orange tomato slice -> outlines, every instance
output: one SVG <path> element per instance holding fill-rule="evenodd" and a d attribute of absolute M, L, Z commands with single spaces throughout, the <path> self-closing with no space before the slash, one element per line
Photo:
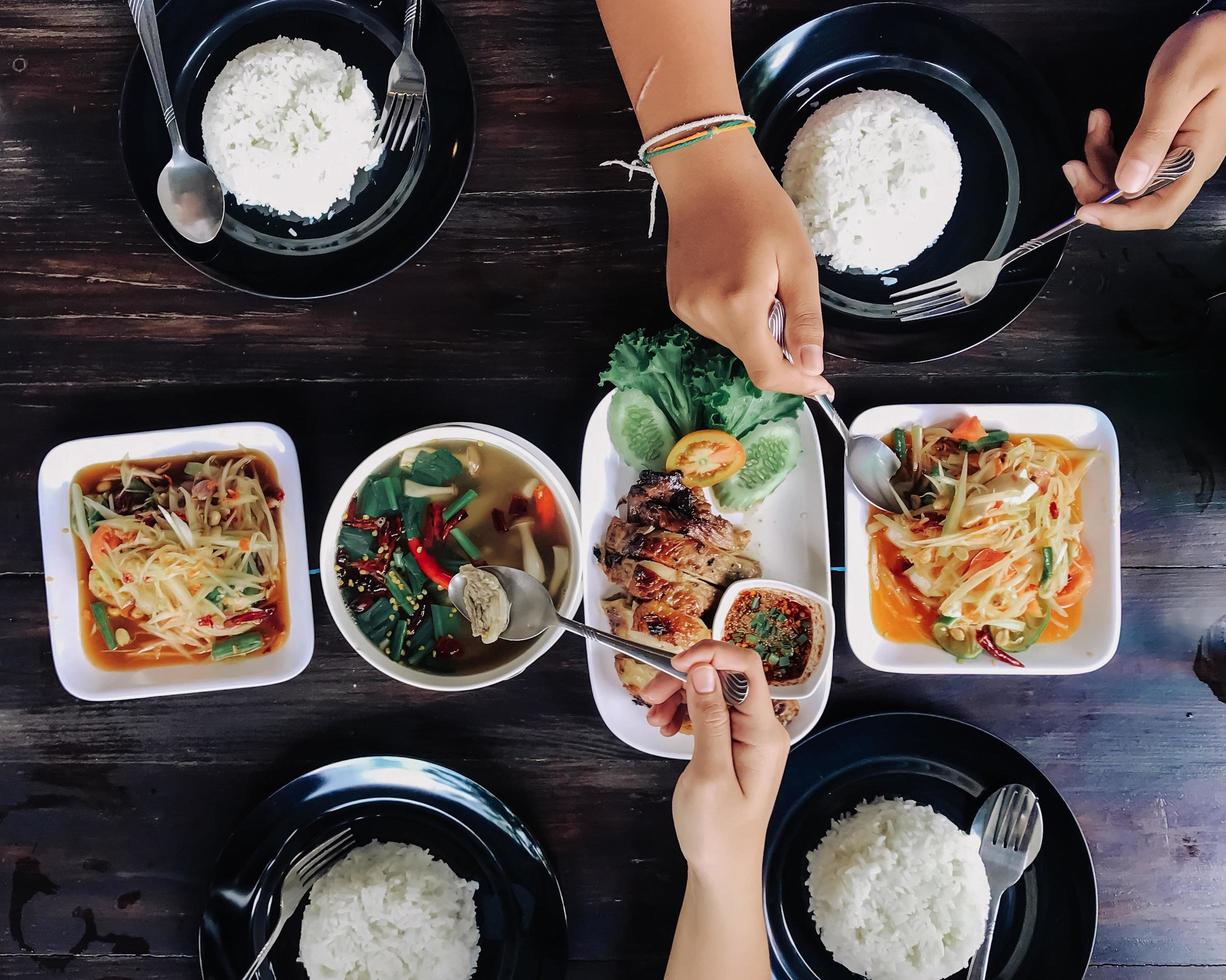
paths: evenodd
<path fill-rule="evenodd" d="M 709 487 L 729 478 L 742 468 L 746 459 L 745 452 L 740 442 L 729 433 L 719 430 L 708 429 L 694 431 L 682 437 L 668 454 L 666 468 L 670 471 L 680 471 L 683 484 L 697 488 Z"/>

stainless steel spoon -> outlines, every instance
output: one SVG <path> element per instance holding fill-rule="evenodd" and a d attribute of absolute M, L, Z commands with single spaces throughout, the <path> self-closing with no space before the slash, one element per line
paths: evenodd
<path fill-rule="evenodd" d="M 524 571 L 502 566 L 483 566 L 483 570 L 493 573 L 499 580 L 510 603 L 510 621 L 500 635 L 505 639 L 519 641 L 532 639 L 549 629 L 558 627 L 608 646 L 684 683 L 686 674 L 673 667 L 668 656 L 656 649 L 617 636 L 560 615 L 544 585 Z M 748 694 L 748 680 L 742 673 L 720 672 L 723 695 L 729 705 L 743 704 Z M 452 577 L 448 590 L 449 599 L 466 619 L 470 619 L 464 597 L 465 572 L 461 571 Z"/>
<path fill-rule="evenodd" d="M 158 32 L 154 0 L 129 0 L 131 11 L 144 52 L 149 65 L 170 139 L 172 150 L 171 158 L 160 173 L 157 186 L 158 200 L 167 218 L 178 233 L 193 243 L 204 244 L 213 240 L 220 232 L 225 210 L 224 192 L 214 172 L 206 163 L 191 156 L 184 147 L 177 123 Z"/>
<path fill-rule="evenodd" d="M 821 395 L 808 397 L 818 405 L 843 439 L 845 446 L 845 466 L 856 492 L 869 504 L 891 513 L 900 513 L 901 509 L 897 494 L 891 488 L 890 481 L 901 465 L 895 453 L 880 440 L 868 435 L 853 436 L 828 397 Z M 768 328 L 790 362 L 791 357 L 787 350 L 785 336 L 785 312 L 782 302 L 775 298 L 768 316 Z"/>
<path fill-rule="evenodd" d="M 1038 799 L 1032 791 L 1020 784 L 1010 784 L 995 791 L 982 804 L 972 824 L 972 833 L 980 840 L 980 850 L 990 886 L 990 902 L 984 940 L 968 966 L 967 980 L 985 980 L 989 956 L 1000 902 L 1005 892 L 1017 882 L 1039 854 L 1043 838 L 1043 821 Z"/>

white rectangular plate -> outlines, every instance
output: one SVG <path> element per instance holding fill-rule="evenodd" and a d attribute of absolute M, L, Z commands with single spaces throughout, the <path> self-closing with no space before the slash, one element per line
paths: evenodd
<path fill-rule="evenodd" d="M 761 562 L 765 576 L 802 586 L 830 599 L 831 594 L 828 527 L 821 452 L 812 415 L 804 409 L 798 418 L 803 452 L 798 467 L 766 501 L 750 513 L 727 515 L 753 534 L 747 554 Z M 587 625 L 609 629 L 600 605 L 601 599 L 616 593 L 593 557 L 593 549 L 601 543 L 610 518 L 638 474 L 621 460 L 608 437 L 607 422 L 611 393 L 600 402 L 589 421 L 584 442 L 580 493 L 582 527 L 586 546 L 579 555 L 584 564 L 584 606 Z M 693 737 L 679 734 L 667 739 L 645 721 L 646 709 L 632 701 L 616 676 L 613 652 L 601 643 L 587 642 L 590 680 L 596 705 L 607 727 L 625 743 L 646 753 L 667 758 L 688 759 L 692 756 Z M 832 657 L 822 665 L 823 685 L 812 696 L 799 702 L 799 715 L 787 726 L 793 745 L 814 728 L 829 697 Z"/>
<path fill-rule="evenodd" d="M 61 683 L 69 693 L 84 700 L 107 701 L 260 686 L 288 680 L 305 668 L 313 654 L 314 634 L 300 471 L 294 443 L 283 429 L 267 423 L 246 422 L 87 438 L 59 444 L 45 456 L 38 479 L 39 508 L 53 661 Z M 74 476 L 84 467 L 129 458 L 136 460 L 241 449 L 259 450 L 272 461 L 285 496 L 280 508 L 290 632 L 273 653 L 218 662 L 187 663 L 128 670 L 106 670 L 96 666 L 85 654 L 81 634 L 77 555 L 69 524 L 70 486 Z"/>
<path fill-rule="evenodd" d="M 1080 448 L 1098 450 L 1102 456 L 1089 468 L 1081 491 L 1084 537 L 1094 559 L 1094 583 L 1084 601 L 1081 624 L 1071 636 L 1059 642 L 1037 644 L 1024 654 L 1025 669 L 1012 668 L 985 655 L 963 663 L 934 645 L 888 641 L 876 631 L 871 617 L 867 525 L 869 509 L 844 476 L 846 564 L 845 630 L 854 653 L 866 665 L 885 672 L 927 674 L 971 674 L 1021 678 L 1042 674 L 1080 674 L 1102 668 L 1114 655 L 1119 639 L 1121 615 L 1121 563 L 1119 449 L 1114 427 L 1102 411 L 1086 406 L 1070 404 L 932 404 L 880 406 L 860 414 L 851 426 L 851 433 L 881 437 L 896 427 L 944 424 L 968 415 L 977 415 L 985 426 L 1018 433 L 1061 436 Z"/>

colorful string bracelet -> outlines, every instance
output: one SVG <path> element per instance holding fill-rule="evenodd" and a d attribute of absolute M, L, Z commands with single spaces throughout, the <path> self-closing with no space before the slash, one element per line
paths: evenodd
<path fill-rule="evenodd" d="M 617 165 L 627 169 L 629 181 L 637 172 L 650 175 L 653 181 L 650 198 L 648 237 L 653 236 L 656 216 L 656 205 L 659 185 L 650 161 L 660 156 L 713 138 L 721 134 L 741 129 L 748 129 L 751 134 L 755 132 L 756 124 L 751 117 L 741 114 L 725 114 L 696 120 L 673 127 L 646 140 L 640 147 L 634 161 L 610 160 L 602 162 L 601 166 Z"/>

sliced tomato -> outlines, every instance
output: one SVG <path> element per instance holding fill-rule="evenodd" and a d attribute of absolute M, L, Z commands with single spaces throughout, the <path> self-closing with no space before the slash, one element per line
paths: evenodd
<path fill-rule="evenodd" d="M 1094 577 L 1094 568 L 1091 554 L 1083 543 L 1077 557 L 1071 565 L 1068 579 L 1063 589 L 1058 593 L 1057 598 L 1061 606 L 1067 609 L 1083 599 L 1093 583 Z"/>
<path fill-rule="evenodd" d="M 971 575 L 984 570 L 994 565 L 1007 556 L 1006 554 L 989 548 L 985 548 L 978 551 L 972 556 L 964 574 Z"/>
<path fill-rule="evenodd" d="M 975 442 L 988 434 L 977 416 L 970 416 L 959 423 L 951 433 L 951 438 L 957 441 Z"/>
<path fill-rule="evenodd" d="M 668 455 L 666 465 L 668 471 L 680 471 L 683 483 L 691 487 L 710 487 L 727 479 L 739 471 L 745 463 L 746 457 L 744 449 L 739 441 L 729 433 L 719 430 L 708 429 L 694 431 L 682 437 L 674 446 Z"/>
<path fill-rule="evenodd" d="M 109 525 L 102 524 L 95 528 L 90 537 L 89 552 L 93 562 L 99 562 L 102 556 L 118 545 L 128 540 L 128 536 L 123 534 Z"/>

